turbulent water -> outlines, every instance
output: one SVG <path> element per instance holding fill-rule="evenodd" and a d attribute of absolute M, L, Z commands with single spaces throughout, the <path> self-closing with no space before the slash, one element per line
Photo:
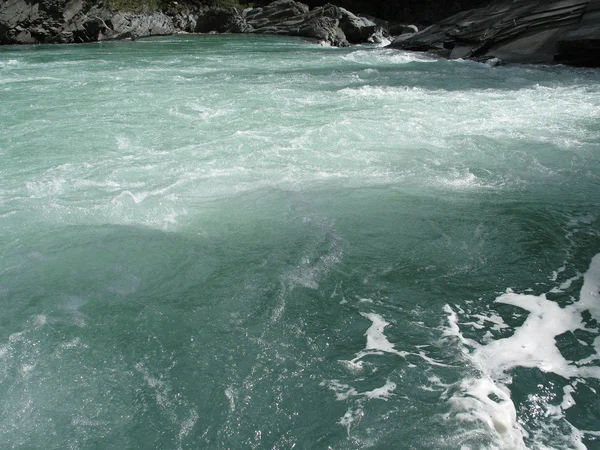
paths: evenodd
<path fill-rule="evenodd" d="M 291 38 L 232 36 L 181 36 L 134 41 L 71 46 L 2 47 L 0 60 L 0 448 L 47 449 L 247 449 L 600 449 L 600 71 L 540 66 L 489 67 L 470 62 L 437 60 L 421 55 L 370 47 L 329 48 Z"/>

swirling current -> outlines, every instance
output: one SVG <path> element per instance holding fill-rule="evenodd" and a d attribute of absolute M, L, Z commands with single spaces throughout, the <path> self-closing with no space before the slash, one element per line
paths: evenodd
<path fill-rule="evenodd" d="M 0 449 L 600 449 L 600 71 L 559 66 L 489 66 L 373 47 L 327 48 L 295 38 L 239 35 L 205 36 L 182 35 L 125 42 L 0 48 Z"/>

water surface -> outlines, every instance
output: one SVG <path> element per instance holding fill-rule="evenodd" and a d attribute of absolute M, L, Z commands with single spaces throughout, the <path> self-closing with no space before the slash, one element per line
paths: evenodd
<path fill-rule="evenodd" d="M 372 47 L 328 48 L 292 38 L 256 36 L 178 36 L 116 43 L 0 48 L 0 448 L 69 448 L 468 449 L 600 449 L 600 72 L 548 66 L 491 67 Z"/>

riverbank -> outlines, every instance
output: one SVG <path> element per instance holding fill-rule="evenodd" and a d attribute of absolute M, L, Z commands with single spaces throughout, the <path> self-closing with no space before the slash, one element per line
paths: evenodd
<path fill-rule="evenodd" d="M 72 0 L 61 4 L 45 0 L 32 4 L 24 0 L 11 0 L 0 7 L 0 44 L 78 43 L 169 35 L 180 32 L 197 33 L 250 33 L 300 36 L 317 40 L 335 46 L 341 47 L 356 43 L 381 41 L 388 28 L 387 22 L 367 17 L 360 17 L 343 8 L 328 4 L 324 6 L 310 9 L 307 5 L 291 0 L 279 0 L 264 7 L 244 8 L 219 4 L 182 4 L 172 2 L 160 8 L 156 5 L 144 11 L 130 11 L 116 10 L 107 2 L 86 2 L 82 0 Z"/>
<path fill-rule="evenodd" d="M 366 43 L 384 43 L 395 37 L 390 47 L 403 50 L 428 52 L 451 59 L 471 59 L 496 65 L 506 63 L 558 63 L 577 66 L 600 67 L 600 0 L 546 0 L 532 4 L 526 0 L 498 0 L 484 7 L 462 11 L 420 32 L 414 27 L 351 12 L 347 9 L 330 4 L 314 7 L 291 0 L 279 0 L 264 6 L 244 5 L 228 0 L 213 1 L 209 3 L 194 3 L 159 0 L 148 0 L 144 3 L 121 0 L 42 0 L 32 3 L 28 0 L 8 0 L 0 6 L 0 44 L 79 43 L 189 33 L 249 33 L 299 36 L 337 47 Z"/>

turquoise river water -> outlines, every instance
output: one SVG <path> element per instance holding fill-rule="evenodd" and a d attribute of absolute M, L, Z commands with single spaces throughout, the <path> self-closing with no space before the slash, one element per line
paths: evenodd
<path fill-rule="evenodd" d="M 0 48 L 0 449 L 600 449 L 600 71 L 544 66 L 491 67 L 374 47 L 330 48 L 292 38 L 279 37 L 187 35 L 116 43 Z"/>

